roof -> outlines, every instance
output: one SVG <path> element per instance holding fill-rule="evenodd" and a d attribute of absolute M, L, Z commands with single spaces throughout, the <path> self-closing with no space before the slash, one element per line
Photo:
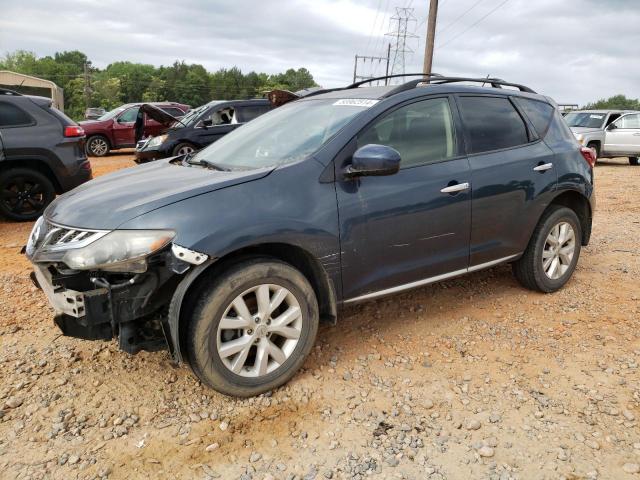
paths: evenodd
<path fill-rule="evenodd" d="M 582 109 L 578 110 L 573 110 L 567 113 L 600 113 L 604 114 L 611 113 L 627 113 L 636 112 L 635 110 L 631 110 L 611 109 Z"/>

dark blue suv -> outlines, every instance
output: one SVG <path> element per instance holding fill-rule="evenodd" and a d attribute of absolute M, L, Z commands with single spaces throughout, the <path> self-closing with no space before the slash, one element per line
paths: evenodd
<path fill-rule="evenodd" d="M 593 151 L 579 147 L 552 101 L 523 86 L 494 79 L 471 79 L 433 76 L 389 87 L 351 87 L 320 91 L 265 114 L 199 152 L 163 160 L 96 179 L 58 198 L 35 225 L 25 251 L 35 266 L 33 279 L 45 292 L 55 310 L 55 322 L 65 335 L 88 339 L 118 339 L 121 348 L 131 353 L 168 347 L 176 361 L 186 361 L 202 382 L 227 395 L 250 396 L 275 388 L 292 377 L 312 348 L 320 320 L 336 322 L 341 306 L 379 297 L 504 263 L 512 263 L 515 276 L 526 288 L 547 292 L 558 290 L 572 277 L 582 246 L 589 242 L 594 208 Z"/>

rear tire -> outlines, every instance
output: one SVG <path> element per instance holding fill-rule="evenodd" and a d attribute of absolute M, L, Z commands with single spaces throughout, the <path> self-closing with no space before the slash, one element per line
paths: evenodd
<path fill-rule="evenodd" d="M 313 347 L 318 327 L 319 315 L 316 296 L 308 280 L 297 270 L 290 265 L 272 258 L 252 258 L 235 264 L 203 286 L 198 292 L 191 310 L 186 338 L 186 350 L 189 363 L 196 376 L 206 385 L 226 395 L 241 397 L 247 397 L 261 394 L 282 385 L 294 376 Z"/>
<path fill-rule="evenodd" d="M 95 135 L 88 138 L 86 146 L 86 151 L 89 156 L 98 157 L 103 157 L 107 155 L 110 151 L 110 147 L 109 142 L 107 138 L 101 135 Z"/>
<path fill-rule="evenodd" d="M 546 293 L 557 291 L 565 285 L 571 277 L 574 271 L 580 255 L 582 240 L 582 232 L 579 220 L 574 211 L 566 207 L 553 205 L 547 210 L 539 222 L 533 233 L 528 246 L 521 258 L 512 264 L 513 272 L 518 281 L 526 288 Z"/>
<path fill-rule="evenodd" d="M 639 161 L 638 157 L 628 157 L 630 165 L 637 166 L 639 165 Z"/>
<path fill-rule="evenodd" d="M 0 173 L 0 213 L 11 220 L 20 221 L 31 221 L 38 218 L 55 197 L 56 193 L 52 181 L 42 173 L 35 170 L 22 168 L 15 168 Z"/>
<path fill-rule="evenodd" d="M 185 155 L 193 152 L 197 149 L 196 148 L 193 144 L 186 142 L 185 142 L 178 144 L 173 150 L 173 156 L 180 156 Z"/>

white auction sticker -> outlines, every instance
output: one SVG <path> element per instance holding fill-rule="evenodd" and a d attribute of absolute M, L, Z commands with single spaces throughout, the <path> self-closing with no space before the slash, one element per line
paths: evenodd
<path fill-rule="evenodd" d="M 603 115 L 598 115 L 592 114 L 591 113 L 590 118 L 597 119 L 602 119 L 603 117 Z"/>
<path fill-rule="evenodd" d="M 371 107 L 380 101 L 379 100 L 369 99 L 342 99 L 337 101 L 332 105 L 341 106 L 355 106 L 367 108 Z"/>

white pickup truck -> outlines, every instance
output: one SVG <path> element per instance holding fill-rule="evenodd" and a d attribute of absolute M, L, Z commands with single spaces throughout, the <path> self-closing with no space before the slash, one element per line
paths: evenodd
<path fill-rule="evenodd" d="M 630 165 L 638 165 L 640 154 L 640 112 L 634 111 L 612 110 L 582 110 L 568 113 L 564 118 L 580 144 L 595 149 L 598 158 L 628 157 Z"/>

